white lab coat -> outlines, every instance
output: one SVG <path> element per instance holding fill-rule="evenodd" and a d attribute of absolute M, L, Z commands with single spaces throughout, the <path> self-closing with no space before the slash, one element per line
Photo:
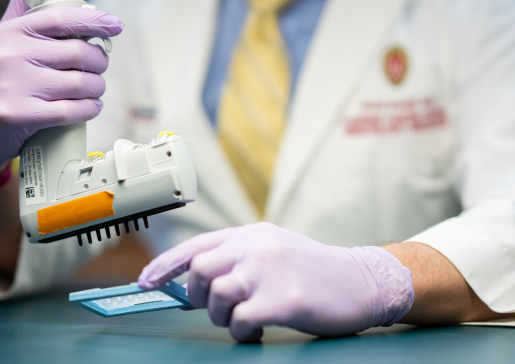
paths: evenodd
<path fill-rule="evenodd" d="M 287 125 L 276 165 L 264 219 L 326 244 L 344 246 L 371 245 L 387 241 L 413 240 L 428 244 L 442 253 L 455 265 L 482 300 L 495 312 L 515 311 L 515 38 L 515 2 L 507 0 L 359 0 L 328 0 L 301 71 L 296 92 L 292 97 Z M 258 218 L 220 146 L 216 133 L 202 106 L 201 97 L 216 25 L 217 2 L 201 0 L 104 1 L 96 1 L 100 8 L 120 16 L 128 24 L 123 35 L 115 39 L 110 68 L 106 74 L 108 90 L 104 98 L 105 108 L 101 116 L 89 124 L 91 150 L 111 150 L 114 140 L 124 137 L 137 142 L 147 142 L 162 130 L 171 130 L 187 139 L 195 162 L 198 180 L 198 200 L 184 208 L 153 217 L 149 232 L 156 254 L 200 232 L 256 222 Z M 390 82 L 391 64 L 385 65 L 386 53 L 396 46 L 404 50 L 407 60 L 403 81 L 398 84 Z M 28 259 L 29 248 L 20 259 Z"/>

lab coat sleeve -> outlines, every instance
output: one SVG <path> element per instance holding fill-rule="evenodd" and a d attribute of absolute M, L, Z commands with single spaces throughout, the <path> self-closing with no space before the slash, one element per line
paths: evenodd
<path fill-rule="evenodd" d="M 80 247 L 77 243 L 76 238 L 70 238 L 48 244 L 32 244 L 23 236 L 22 236 L 19 256 L 13 282 L 9 285 L 5 282 L 0 282 L 0 301 L 17 296 L 25 295 L 41 291 L 62 280 L 69 278 L 74 270 L 90 258 L 100 253 L 107 243 L 103 242 L 94 242 L 93 244 Z M 109 243 L 113 245 L 114 241 Z"/>
<path fill-rule="evenodd" d="M 515 312 L 515 88 L 515 2 L 507 0 L 467 1 L 455 2 L 455 21 L 452 28 L 454 53 L 454 88 L 457 122 L 458 148 L 455 161 L 455 185 L 463 206 L 463 212 L 458 216 L 445 221 L 409 239 L 429 245 L 439 251 L 453 263 L 483 302 L 496 312 Z"/>

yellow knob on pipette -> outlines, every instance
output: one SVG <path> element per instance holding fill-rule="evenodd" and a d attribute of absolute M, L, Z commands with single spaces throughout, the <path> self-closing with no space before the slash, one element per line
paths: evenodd
<path fill-rule="evenodd" d="M 93 152 L 88 154 L 87 157 L 90 158 L 96 158 L 94 157 L 98 158 L 106 156 L 103 154 L 105 153 L 100 152 L 96 151 L 98 152 Z"/>
<path fill-rule="evenodd" d="M 159 133 L 158 136 L 159 137 L 165 136 L 166 135 L 171 136 L 176 135 L 173 132 L 169 131 L 163 131 Z"/>

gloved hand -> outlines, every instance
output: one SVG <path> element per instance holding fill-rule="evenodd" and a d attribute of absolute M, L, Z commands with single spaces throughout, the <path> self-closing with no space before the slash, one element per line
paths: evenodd
<path fill-rule="evenodd" d="M 356 247 L 351 249 L 324 245 L 301 235 L 280 228 L 269 223 L 260 223 L 252 225 L 222 230 L 197 236 L 173 248 L 157 257 L 143 270 L 138 282 L 143 289 L 155 289 L 189 269 L 188 291 L 191 304 L 197 308 L 208 308 L 211 319 L 215 325 L 228 326 L 233 337 L 240 341 L 251 341 L 259 339 L 263 333 L 262 327 L 266 325 L 279 325 L 294 328 L 307 333 L 324 336 L 343 335 L 359 332 L 373 326 L 389 326 L 396 322 L 408 312 L 414 300 L 414 294 L 410 272 L 390 253 L 380 247 Z"/>
<path fill-rule="evenodd" d="M 108 55 L 98 46 L 92 45 L 80 39 L 58 39 L 73 35 L 96 37 L 110 37 L 120 34 L 124 26 L 123 22 L 113 15 L 94 10 L 66 7 L 58 7 L 24 16 L 23 15 L 28 8 L 22 0 L 11 0 L 7 11 L 0 24 L 0 165 L 17 156 L 24 142 L 39 129 L 87 121 L 98 115 L 104 105 L 99 99 L 105 91 L 105 81 L 101 75 L 108 67 Z"/>

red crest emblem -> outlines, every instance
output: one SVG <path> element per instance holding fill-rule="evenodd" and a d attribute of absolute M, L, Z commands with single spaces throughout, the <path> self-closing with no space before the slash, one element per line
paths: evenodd
<path fill-rule="evenodd" d="M 396 85 L 401 83 L 405 77 L 408 69 L 408 59 L 406 54 L 404 50 L 397 46 L 390 49 L 386 54 L 384 60 L 384 69 L 386 74 L 388 78 L 392 83 Z"/>

